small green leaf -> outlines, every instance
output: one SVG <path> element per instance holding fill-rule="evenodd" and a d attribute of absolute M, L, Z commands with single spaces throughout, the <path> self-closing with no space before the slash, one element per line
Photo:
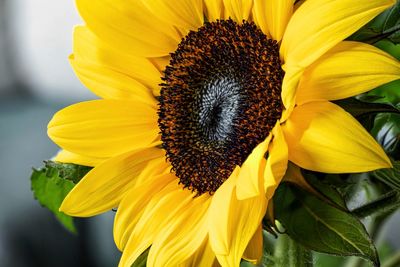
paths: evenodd
<path fill-rule="evenodd" d="M 46 161 L 45 163 L 45 167 L 50 170 L 54 169 L 58 171 L 60 178 L 66 179 L 71 181 L 75 184 L 77 184 L 83 176 L 87 174 L 92 168 L 92 167 L 85 166 L 67 163 L 62 163 L 50 161 Z"/>
<path fill-rule="evenodd" d="M 289 236 L 294 240 L 309 249 L 319 252 L 342 256 L 350 256 L 352 255 L 362 257 L 371 261 L 377 266 L 379 265 L 379 259 L 375 248 L 371 240 L 362 223 L 355 217 L 349 213 L 345 212 L 330 205 L 298 188 L 282 183 L 275 194 L 274 199 L 275 214 L 277 219 L 285 228 Z"/>
<path fill-rule="evenodd" d="M 132 265 L 131 267 L 145 267 L 147 262 L 147 259 L 149 252 L 150 249 L 148 249 L 142 253 L 136 260 Z"/>
<path fill-rule="evenodd" d="M 91 168 L 86 166 L 77 165 L 73 164 L 61 163 L 50 161 L 46 161 L 44 167 L 39 170 L 33 170 L 31 177 L 31 184 L 34 195 L 41 205 L 47 208 L 54 213 L 57 219 L 71 232 L 75 233 L 76 231 L 73 221 L 73 218 L 59 211 L 62 202 L 66 196 L 70 191 Z"/>
<path fill-rule="evenodd" d="M 400 193 L 400 161 L 392 161 L 393 167 L 393 168 L 382 169 L 374 171 L 372 175 L 382 182 L 386 184 L 392 188 L 398 190 Z"/>
<path fill-rule="evenodd" d="M 59 208 L 66 195 L 67 195 L 74 186 L 73 182 L 59 177 L 58 172 L 54 172 L 48 177 L 49 172 L 46 168 L 41 170 L 34 170 L 31 177 L 31 183 L 34 196 L 39 202 L 42 205 L 52 211 L 60 222 L 71 232 L 76 233 L 76 230 L 73 222 L 73 218 L 59 211 Z"/>
<path fill-rule="evenodd" d="M 363 116 L 372 114 L 381 113 L 396 113 L 400 114 L 400 110 L 390 105 L 382 103 L 369 103 L 357 100 L 357 99 L 352 98 L 348 98 L 342 100 L 334 101 L 334 103 L 340 106 L 355 117 Z"/>

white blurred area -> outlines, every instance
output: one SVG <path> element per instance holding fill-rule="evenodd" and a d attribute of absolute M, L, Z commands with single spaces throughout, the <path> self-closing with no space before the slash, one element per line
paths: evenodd
<path fill-rule="evenodd" d="M 9 85 L 16 84 L 21 85 L 36 96 L 51 101 L 87 99 L 95 97 L 82 86 L 69 65 L 68 58 L 72 51 L 72 35 L 74 26 L 82 23 L 77 11 L 73 0 L 0 0 L 0 90 L 16 90 Z"/>
<path fill-rule="evenodd" d="M 73 235 L 64 230 L 51 213 L 36 201 L 31 190 L 30 179 L 32 167 L 39 168 L 43 165 L 43 161 L 52 158 L 59 149 L 47 136 L 47 125 L 54 113 L 66 106 L 82 100 L 97 98 L 80 83 L 69 64 L 68 57 L 72 52 L 72 35 L 74 26 L 82 23 L 74 4 L 74 0 L 0 0 L 0 230 L 0 266 L 25 267 L 61 267 L 78 266 L 99 267 L 116 266 L 120 255 L 115 247 L 112 235 L 113 211 L 91 219 L 81 220 L 77 223 L 79 235 Z"/>

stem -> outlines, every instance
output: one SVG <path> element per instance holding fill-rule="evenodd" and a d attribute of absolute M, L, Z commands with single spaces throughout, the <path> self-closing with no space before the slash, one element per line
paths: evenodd
<path fill-rule="evenodd" d="M 285 234 L 281 234 L 278 239 L 275 250 L 275 258 L 276 262 L 275 267 L 313 267 L 313 259 L 311 251 L 305 248 L 301 245 L 297 243 Z"/>
<path fill-rule="evenodd" d="M 372 215 L 377 212 L 382 213 L 386 213 L 395 209 L 399 207 L 400 203 L 400 197 L 398 193 L 394 191 L 392 191 L 373 201 L 355 209 L 351 212 L 355 215 L 360 218 L 364 218 L 369 216 Z"/>

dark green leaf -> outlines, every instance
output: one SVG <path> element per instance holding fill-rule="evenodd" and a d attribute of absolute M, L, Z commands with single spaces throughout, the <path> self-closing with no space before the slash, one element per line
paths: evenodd
<path fill-rule="evenodd" d="M 31 183 L 34 196 L 39 202 L 43 206 L 47 208 L 54 213 L 57 219 L 69 230 L 74 233 L 77 232 L 73 223 L 73 218 L 59 211 L 62 202 L 69 192 L 91 168 L 90 167 L 72 164 L 60 163 L 46 160 L 45 165 L 42 169 L 33 171 L 31 178 Z"/>
<path fill-rule="evenodd" d="M 328 175 L 325 176 L 324 179 L 318 179 L 318 178 L 314 173 L 308 172 L 304 172 L 304 176 L 309 184 L 323 196 L 325 198 L 319 198 L 327 203 L 345 211 L 347 211 L 348 210 L 345 202 L 341 194 L 331 185 L 329 180 L 330 176 Z"/>
<path fill-rule="evenodd" d="M 67 163 L 62 163 L 50 161 L 46 161 L 45 163 L 45 167 L 49 170 L 53 170 L 53 169 L 58 171 L 60 178 L 66 179 L 71 181 L 75 184 L 77 184 L 83 176 L 87 174 L 92 168 L 92 167 L 85 166 Z"/>
<path fill-rule="evenodd" d="M 63 213 L 58 210 L 61 204 L 65 197 L 74 186 L 74 184 L 72 181 L 60 178 L 57 171 L 51 172 L 51 176 L 47 169 L 41 170 L 34 170 L 31 177 L 31 183 L 34 196 L 39 202 L 42 205 L 47 208 L 54 213 L 58 220 L 70 231 L 75 233 L 76 231 L 73 221 L 73 218 Z"/>
<path fill-rule="evenodd" d="M 400 154 L 400 114 L 379 114 L 375 119 L 374 127 L 371 131 L 372 136 L 374 136 L 376 140 L 380 143 L 388 154 L 397 160 L 399 160 Z"/>
<path fill-rule="evenodd" d="M 147 258 L 149 253 L 149 249 L 148 249 L 142 253 L 136 260 L 132 265 L 131 267 L 145 267 L 147 262 Z"/>
<path fill-rule="evenodd" d="M 334 103 L 340 106 L 355 117 L 357 117 L 372 114 L 389 112 L 387 113 L 396 113 L 400 114 L 400 111 L 396 108 L 390 105 L 381 103 L 371 103 L 363 102 L 353 98 L 348 98 L 342 100 L 334 101 Z"/>
<path fill-rule="evenodd" d="M 334 207 L 328 204 L 300 189 L 284 183 L 282 183 L 275 194 L 274 199 L 275 214 L 277 219 L 285 228 L 289 236 L 294 240 L 309 249 L 319 252 L 342 256 L 350 256 L 352 255 L 368 259 L 378 266 L 379 262 L 378 256 L 375 248 L 363 225 L 357 218 L 350 214 Z"/>
<path fill-rule="evenodd" d="M 363 42 L 374 43 L 386 38 L 390 40 L 395 43 L 400 43 L 400 1 L 396 1 L 398 2 L 391 8 L 385 11 L 363 27 L 349 38 L 351 40 L 361 41 Z"/>
<path fill-rule="evenodd" d="M 400 101 L 400 80 L 395 80 L 397 81 L 394 81 L 376 88 L 367 93 L 362 95 L 362 97 L 359 97 L 360 100 L 368 102 L 383 103 L 387 103 L 393 106 L 397 106 L 398 110 L 399 109 Z M 374 98 L 376 98 L 372 101 L 369 101 L 373 99 Z"/>
<path fill-rule="evenodd" d="M 400 60 L 400 44 L 395 44 L 392 42 L 388 40 L 382 40 L 375 44 L 375 46 L 388 53 L 397 59 Z"/>
<path fill-rule="evenodd" d="M 372 173 L 374 177 L 375 177 L 392 188 L 398 190 L 400 193 L 400 161 L 392 161 L 393 167 L 394 168 L 383 169 L 377 170 Z"/>
<path fill-rule="evenodd" d="M 345 263 L 347 258 L 342 257 L 338 257 L 330 255 L 319 253 L 314 253 L 315 263 L 315 267 L 331 267 L 346 266 Z"/>

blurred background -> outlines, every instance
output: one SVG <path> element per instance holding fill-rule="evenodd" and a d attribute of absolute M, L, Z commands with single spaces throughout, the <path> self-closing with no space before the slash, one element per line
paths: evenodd
<path fill-rule="evenodd" d="M 30 187 L 30 176 L 32 167 L 42 167 L 42 161 L 55 155 L 58 149 L 47 137 L 46 126 L 54 113 L 61 108 L 78 101 L 96 98 L 88 90 L 83 87 L 74 75 L 67 59 L 72 49 L 72 28 L 81 22 L 72 0 L 0 0 L 0 267 L 51 266 L 116 266 L 120 255 L 114 246 L 112 234 L 113 212 L 89 219 L 77 220 L 78 236 L 67 232 L 47 209 L 41 207 L 33 197 Z M 399 212 L 388 223 L 384 231 L 389 234 L 383 235 L 390 246 L 400 249 Z"/>
<path fill-rule="evenodd" d="M 116 266 L 119 258 L 119 253 L 115 247 L 112 236 L 113 212 L 90 219 L 77 220 L 78 236 L 67 232 L 47 209 L 41 207 L 33 197 L 30 186 L 30 175 L 33 167 L 41 167 L 44 160 L 54 156 L 59 149 L 47 138 L 46 125 L 56 111 L 63 107 L 78 101 L 96 98 L 82 86 L 73 73 L 67 59 L 72 50 L 72 28 L 81 22 L 74 5 L 74 0 L 0 0 L 0 263 L 0 267 L 55 266 Z"/>

